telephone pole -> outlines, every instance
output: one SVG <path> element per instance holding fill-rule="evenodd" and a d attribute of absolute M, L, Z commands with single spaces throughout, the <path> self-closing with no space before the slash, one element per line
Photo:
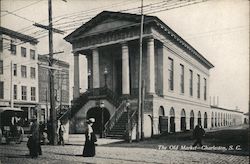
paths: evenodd
<path fill-rule="evenodd" d="M 48 15 L 49 25 L 47 26 L 36 23 L 32 25 L 48 30 L 49 34 L 49 73 L 49 77 L 50 101 L 50 118 L 52 126 L 51 129 L 51 136 L 52 141 L 50 141 L 52 145 L 57 145 L 57 112 L 55 108 L 55 102 L 54 83 L 54 71 L 53 66 L 54 62 L 53 55 L 53 32 L 59 33 L 61 34 L 65 33 L 63 31 L 56 29 L 53 28 L 52 19 L 52 0 L 48 0 Z"/>
<path fill-rule="evenodd" d="M 142 44 L 143 40 L 142 41 L 143 33 L 143 23 L 144 19 L 143 10 L 143 0 L 141 0 L 141 17 L 140 34 L 140 46 L 139 63 L 139 69 L 138 90 L 139 94 L 138 92 L 138 119 L 136 136 L 136 140 L 139 141 L 141 137 L 141 120 L 142 118 L 141 119 L 142 110 L 141 112 L 142 98 L 142 48 L 143 42 Z"/>

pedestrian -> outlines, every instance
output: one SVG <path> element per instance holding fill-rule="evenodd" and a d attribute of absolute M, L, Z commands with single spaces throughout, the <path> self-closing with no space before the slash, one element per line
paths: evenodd
<path fill-rule="evenodd" d="M 63 136 L 65 131 L 65 127 L 63 123 L 61 122 L 63 121 L 60 121 L 59 130 L 58 129 L 59 133 L 58 131 L 59 135 L 59 143 L 58 141 L 59 145 L 63 145 L 64 147 L 64 137 Z"/>
<path fill-rule="evenodd" d="M 40 142 L 39 128 L 39 124 L 37 122 L 36 117 L 33 117 L 31 121 L 32 121 L 31 130 L 32 135 L 30 139 L 31 139 L 31 142 L 29 148 L 30 146 L 30 154 L 32 158 L 37 158 L 39 153 L 40 155 L 42 154 Z"/>
<path fill-rule="evenodd" d="M 202 139 L 205 134 L 205 130 L 203 129 L 201 125 L 196 125 L 195 130 L 194 128 L 193 135 L 194 139 L 196 139 L 195 143 L 193 144 L 193 148 L 194 147 L 199 144 L 202 148 Z"/>
<path fill-rule="evenodd" d="M 93 131 L 92 126 L 95 121 L 95 119 L 93 118 L 89 118 L 91 119 L 87 120 L 87 127 L 85 133 L 85 143 L 83 151 L 83 156 L 86 157 L 91 157 L 95 156 L 95 143 L 97 140 L 94 132 Z"/>

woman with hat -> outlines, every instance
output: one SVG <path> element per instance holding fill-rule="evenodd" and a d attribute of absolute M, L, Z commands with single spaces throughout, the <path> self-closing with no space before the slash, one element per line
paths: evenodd
<path fill-rule="evenodd" d="M 87 120 L 87 126 L 85 134 L 85 143 L 83 151 L 83 156 L 86 157 L 91 157 L 95 156 L 95 143 L 97 140 L 92 128 L 92 126 L 95 121 L 95 119 L 93 118 L 89 118 L 91 119 Z"/>

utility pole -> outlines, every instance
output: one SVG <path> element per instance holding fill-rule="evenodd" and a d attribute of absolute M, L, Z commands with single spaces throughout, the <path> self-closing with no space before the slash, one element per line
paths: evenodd
<path fill-rule="evenodd" d="M 52 142 L 50 142 L 54 145 L 57 145 L 57 137 L 56 133 L 57 129 L 57 121 L 56 117 L 55 102 L 54 85 L 54 71 L 52 68 L 49 72 L 50 84 L 50 108 L 52 123 Z M 48 4 L 49 22 L 49 26 L 48 24 L 49 30 L 49 66 L 53 67 L 53 34 L 52 27 L 53 29 L 52 20 L 52 4 L 51 0 L 48 0 Z"/>
<path fill-rule="evenodd" d="M 48 67 L 50 71 L 49 72 L 49 79 L 50 87 L 49 85 L 50 93 L 50 117 L 52 125 L 52 129 L 51 140 L 52 138 L 51 144 L 53 145 L 57 145 L 57 112 L 55 108 L 55 102 L 54 83 L 54 71 L 53 66 L 54 62 L 53 55 L 53 32 L 59 33 L 61 34 L 65 33 L 63 31 L 56 29 L 53 28 L 52 19 L 52 0 L 48 0 L 48 15 L 49 25 L 47 26 L 36 23 L 32 25 L 48 30 L 49 34 L 49 67 Z"/>
<path fill-rule="evenodd" d="M 13 110 L 14 105 L 13 100 L 13 64 L 11 59 L 11 65 L 10 72 L 11 70 L 10 75 L 11 76 L 10 79 L 11 80 L 10 87 L 10 105 Z"/>
<path fill-rule="evenodd" d="M 142 98 L 141 94 L 142 80 L 142 43 L 143 27 L 144 16 L 143 13 L 143 0 L 141 0 L 141 18 L 140 35 L 140 46 L 139 63 L 139 69 L 138 90 L 139 94 L 138 92 L 138 119 L 136 136 L 136 140 L 138 141 L 140 140 L 141 124 L 141 103 Z"/>

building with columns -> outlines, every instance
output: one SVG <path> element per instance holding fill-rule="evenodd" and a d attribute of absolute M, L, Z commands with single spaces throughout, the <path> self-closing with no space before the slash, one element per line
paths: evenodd
<path fill-rule="evenodd" d="M 99 14 L 67 36 L 65 40 L 71 43 L 74 55 L 74 96 L 73 105 L 71 111 L 71 133 L 83 133 L 86 120 L 91 117 L 95 117 L 94 131 L 102 133 L 107 136 L 124 136 L 132 131 L 132 137 L 138 122 L 137 115 L 138 103 L 139 47 L 140 24 L 141 16 L 134 14 L 104 11 Z M 207 129 L 212 127 L 211 121 L 212 113 L 208 99 L 209 95 L 209 70 L 214 66 L 189 44 L 158 18 L 154 16 L 144 16 L 144 22 L 143 41 L 142 64 L 142 79 L 145 83 L 145 94 L 143 106 L 142 125 L 144 136 L 147 137 L 165 132 L 171 132 L 184 131 L 193 129 L 195 125 L 200 124 Z M 79 93 L 79 70 L 88 68 L 88 90 L 83 93 Z M 79 55 L 86 55 L 88 66 L 85 68 L 79 65 Z"/>

